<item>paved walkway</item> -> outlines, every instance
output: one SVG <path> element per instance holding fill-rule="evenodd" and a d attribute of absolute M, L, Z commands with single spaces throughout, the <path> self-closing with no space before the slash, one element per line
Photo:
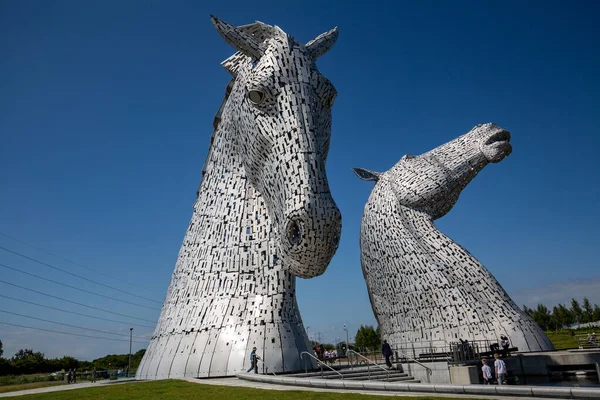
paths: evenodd
<path fill-rule="evenodd" d="M 500 396 L 428 393 L 407 392 L 395 393 L 367 390 L 330 389 L 283 385 L 247 381 L 239 379 L 235 377 L 223 378 L 201 379 L 187 378 L 183 380 L 196 384 L 214 385 L 238 387 L 246 387 L 259 389 L 285 391 L 308 391 L 323 392 L 356 393 L 392 397 L 400 396 L 413 397 L 433 397 L 445 398 L 450 397 L 454 398 L 475 399 L 508 400 L 514 400 L 516 396 Z M 26 390 L 14 392 L 1 393 L 0 398 L 4 398 L 22 396 L 32 394 L 45 393 L 96 387 L 112 384 L 124 384 L 136 381 L 132 379 L 117 381 L 100 381 L 96 383 L 81 383 L 69 385 L 64 385 Z M 550 398 L 538 397 L 519 397 L 519 399 L 551 400 Z"/>

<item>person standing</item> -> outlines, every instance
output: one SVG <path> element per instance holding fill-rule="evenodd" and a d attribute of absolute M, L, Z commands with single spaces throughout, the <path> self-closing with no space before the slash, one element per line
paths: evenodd
<path fill-rule="evenodd" d="M 484 381 L 484 385 L 488 385 L 492 383 L 493 376 L 491 370 L 491 368 L 487 365 L 487 361 L 484 357 L 484 359 L 482 359 L 482 369 Z"/>
<path fill-rule="evenodd" d="M 91 376 L 91 381 L 92 383 L 96 382 L 96 368 L 94 365 Z"/>
<path fill-rule="evenodd" d="M 73 371 L 72 379 L 72 383 L 76 383 L 76 368 L 74 368 Z"/>
<path fill-rule="evenodd" d="M 251 372 L 254 368 L 254 371 L 257 375 L 258 371 L 258 367 L 257 362 L 261 358 L 257 356 L 256 353 L 257 348 L 255 347 L 254 346 L 250 355 L 251 366 L 250 367 L 247 371 L 247 373 Z"/>
<path fill-rule="evenodd" d="M 388 368 L 392 368 L 392 364 L 390 360 L 390 358 L 392 355 L 392 351 L 390 346 L 386 339 L 383 340 L 382 349 L 382 354 L 385 358 L 385 361 Z"/>
<path fill-rule="evenodd" d="M 506 378 L 507 370 L 506 365 L 504 361 L 500 359 L 500 355 L 496 352 L 494 355 L 495 360 L 494 364 L 495 368 L 495 374 L 498 381 L 498 385 L 506 385 Z"/>

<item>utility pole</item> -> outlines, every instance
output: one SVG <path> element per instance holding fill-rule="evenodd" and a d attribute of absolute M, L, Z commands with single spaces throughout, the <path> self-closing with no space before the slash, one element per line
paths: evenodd
<path fill-rule="evenodd" d="M 317 332 L 315 333 L 315 337 L 316 337 L 319 344 L 321 344 L 321 340 L 322 334 L 321 332 Z"/>
<path fill-rule="evenodd" d="M 132 344 L 132 334 L 133 328 L 130 328 L 130 343 L 129 356 L 129 360 L 127 373 L 127 377 L 129 377 L 131 366 L 131 362 Z"/>

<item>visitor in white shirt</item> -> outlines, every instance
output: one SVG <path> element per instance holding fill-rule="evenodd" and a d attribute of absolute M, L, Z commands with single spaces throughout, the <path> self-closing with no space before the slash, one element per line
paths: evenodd
<path fill-rule="evenodd" d="M 482 365 L 483 363 L 482 369 L 484 381 L 484 384 L 489 385 L 487 384 L 492 384 L 493 374 L 492 376 L 491 368 L 487 365 L 487 361 L 486 359 L 482 359 Z"/>
<path fill-rule="evenodd" d="M 494 356 L 495 360 L 494 364 L 495 368 L 495 374 L 498 381 L 498 385 L 505 385 L 506 383 L 506 375 L 507 371 L 505 361 L 501 360 L 499 354 L 495 352 Z"/>

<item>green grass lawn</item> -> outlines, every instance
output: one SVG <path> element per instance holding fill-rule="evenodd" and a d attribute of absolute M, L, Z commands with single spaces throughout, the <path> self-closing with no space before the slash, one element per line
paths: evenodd
<path fill-rule="evenodd" d="M 600 329 L 596 328 L 580 328 L 582 329 L 573 330 L 565 329 L 544 331 L 554 345 L 556 349 L 578 349 L 578 344 L 575 335 L 579 336 L 586 335 L 593 332 L 598 332 Z"/>
<path fill-rule="evenodd" d="M 44 387 L 55 386 L 66 384 L 62 381 L 56 381 L 50 382 L 38 382 L 22 384 L 15 384 L 0 386 L 0 393 L 10 392 L 15 391 L 32 389 Z"/>
<path fill-rule="evenodd" d="M 574 337 L 570 335 L 569 331 L 557 331 L 559 332 L 551 331 L 547 331 L 545 332 L 557 350 L 558 349 L 569 349 L 578 348 L 578 344 Z"/>
<path fill-rule="evenodd" d="M 335 393 L 304 391 L 289 391 L 269 390 L 196 384 L 184 381 L 174 380 L 129 383 L 110 385 L 94 388 L 73 390 L 58 392 L 23 396 L 18 399 L 31 400 L 152 400 L 178 400 L 191 399 L 248 400 L 252 399 L 271 400 L 378 400 L 386 399 L 386 397 L 348 393 Z M 420 397 L 417 399 L 442 400 L 438 397 Z M 415 397 L 400 396 L 393 399 L 415 399 Z M 449 398 L 442 398 L 446 400 L 452 400 Z"/>

